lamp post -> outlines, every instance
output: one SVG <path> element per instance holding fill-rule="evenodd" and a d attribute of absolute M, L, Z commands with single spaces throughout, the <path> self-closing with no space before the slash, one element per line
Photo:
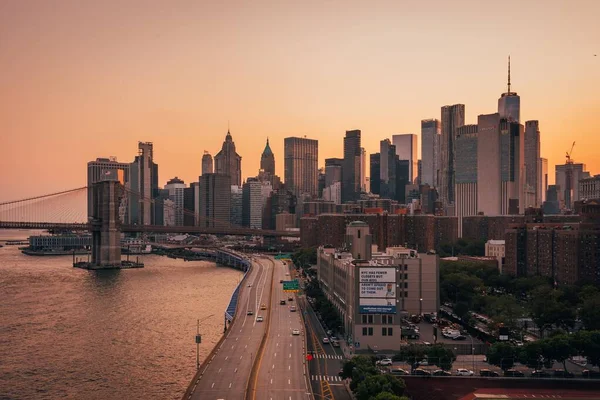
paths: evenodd
<path fill-rule="evenodd" d="M 195 337 L 195 339 L 197 350 L 197 369 L 198 371 L 200 367 L 199 356 L 199 346 L 201 343 L 201 335 L 199 331 L 200 326 L 200 322 L 202 322 L 213 316 L 215 315 L 213 314 L 212 314 L 202 319 L 202 321 L 199 318 L 197 321 L 197 333 Z"/>
<path fill-rule="evenodd" d="M 424 314 L 422 312 L 422 306 L 423 298 L 419 298 L 419 315 L 420 315 Z"/>
<path fill-rule="evenodd" d="M 469 336 L 471 340 L 471 347 L 472 363 L 473 373 L 475 373 L 475 368 L 474 351 L 474 344 L 473 337 L 474 336 L 470 335 Z"/>

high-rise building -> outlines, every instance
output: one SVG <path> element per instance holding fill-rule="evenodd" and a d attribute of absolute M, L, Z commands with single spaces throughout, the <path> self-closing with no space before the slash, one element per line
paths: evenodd
<path fill-rule="evenodd" d="M 477 177 L 478 171 L 477 167 L 478 135 L 478 125 L 466 125 L 458 128 L 455 144 L 456 163 L 455 164 L 455 214 L 458 218 L 458 235 L 462 238 L 462 218 L 468 216 L 477 215 L 478 210 L 477 195 Z"/>
<path fill-rule="evenodd" d="M 367 157 L 366 152 L 364 148 L 361 148 L 360 165 L 360 193 L 367 193 L 369 192 L 367 175 L 366 176 L 367 167 L 366 169 L 367 163 Z"/>
<path fill-rule="evenodd" d="M 210 153 L 206 151 L 205 150 L 202 159 L 202 175 L 206 174 L 207 173 L 212 173 L 214 172 L 213 165 L 213 159 Z"/>
<path fill-rule="evenodd" d="M 538 161 L 538 172 L 539 174 L 538 179 L 538 183 L 537 194 L 541 194 L 540 201 L 540 206 L 546 199 L 546 193 L 549 185 L 548 178 L 548 160 L 545 158 L 540 158 Z"/>
<path fill-rule="evenodd" d="M 588 178 L 581 179 L 578 184 L 579 198 L 585 201 L 590 200 L 596 200 L 600 199 L 600 175 L 596 175 Z"/>
<path fill-rule="evenodd" d="M 344 161 L 342 171 L 342 201 L 344 202 L 353 201 L 357 199 L 360 193 L 361 161 L 361 130 L 352 130 L 346 131 L 346 135 L 344 139 Z"/>
<path fill-rule="evenodd" d="M 417 136 L 414 134 L 398 134 L 392 136 L 392 142 L 396 149 L 396 153 L 399 159 L 409 161 L 409 180 L 411 183 L 415 183 L 415 179 L 418 175 Z"/>
<path fill-rule="evenodd" d="M 198 187 L 199 183 L 195 182 L 190 184 L 190 187 L 184 189 L 184 201 L 183 206 L 184 210 L 183 221 L 184 226 L 195 226 L 197 218 L 195 214 L 196 210 L 197 196 Z"/>
<path fill-rule="evenodd" d="M 93 184 L 101 181 L 103 176 L 109 173 L 113 173 L 117 176 L 121 175 L 120 182 L 127 187 L 129 186 L 129 182 L 130 164 L 118 162 L 114 156 L 109 158 L 98 158 L 94 161 L 87 162 L 87 184 L 88 198 L 87 202 L 88 210 L 88 218 L 93 217 Z M 123 207 L 120 210 L 120 219 L 122 223 L 126 222 L 126 211 L 127 207 Z M 128 196 L 124 196 L 122 201 L 126 204 Z"/>
<path fill-rule="evenodd" d="M 169 191 L 169 199 L 172 200 L 174 207 L 174 226 L 183 226 L 184 214 L 184 191 L 186 188 L 184 181 L 176 177 L 167 182 L 164 189 Z"/>
<path fill-rule="evenodd" d="M 508 75 L 507 92 L 502 94 L 498 101 L 498 113 L 501 118 L 510 121 L 520 123 L 520 98 L 517 93 L 511 91 L 510 70 L 510 55 L 508 61 Z"/>
<path fill-rule="evenodd" d="M 301 194 L 307 194 L 315 198 L 318 194 L 318 141 L 312 139 L 293 137 L 284 138 L 284 154 L 285 186 L 297 196 Z"/>
<path fill-rule="evenodd" d="M 261 190 L 262 186 L 261 182 L 254 178 L 250 178 L 243 184 L 242 199 L 242 226 L 249 227 L 255 229 L 260 229 L 262 226 L 262 220 L 263 202 Z"/>
<path fill-rule="evenodd" d="M 226 228 L 230 226 L 231 202 L 231 177 L 228 175 L 212 173 L 200 176 L 199 181 L 199 226 L 211 228 Z"/>
<path fill-rule="evenodd" d="M 176 207 L 174 201 L 170 199 L 165 199 L 163 203 L 163 222 L 164 226 L 176 226 Z"/>
<path fill-rule="evenodd" d="M 268 222 L 265 227 L 268 229 L 276 229 L 276 216 L 283 213 L 288 213 L 294 215 L 296 211 L 296 196 L 289 190 L 280 189 L 272 192 L 267 201 L 266 209 L 269 215 Z"/>
<path fill-rule="evenodd" d="M 562 209 L 572 210 L 575 202 L 580 200 L 579 195 L 578 184 L 580 180 L 590 177 L 590 173 L 586 171 L 586 165 L 581 163 L 574 163 L 573 162 L 560 165 L 555 165 L 555 184 L 558 190 L 558 199 Z"/>
<path fill-rule="evenodd" d="M 398 158 L 395 147 L 389 139 L 380 140 L 380 196 L 386 198 L 398 200 L 397 163 Z M 408 172 L 406 177 L 408 179 Z"/>
<path fill-rule="evenodd" d="M 438 187 L 439 183 L 440 167 L 440 162 L 441 126 L 441 122 L 436 119 L 421 120 L 421 142 L 422 148 L 421 152 L 422 166 L 421 184 L 427 184 L 433 187 Z"/>
<path fill-rule="evenodd" d="M 158 166 L 153 160 L 153 144 L 150 142 L 138 142 L 138 154 L 130 165 L 130 195 L 128 200 L 129 210 L 129 221 L 131 224 L 146 225 L 154 224 L 155 212 L 152 205 L 152 201 L 158 192 Z"/>
<path fill-rule="evenodd" d="M 236 152 L 236 148 L 229 130 L 228 130 L 225 141 L 223 143 L 221 151 L 214 157 L 215 165 L 215 173 L 217 174 L 226 175 L 231 177 L 231 183 L 235 185 L 241 186 L 242 173 L 241 172 L 241 157 Z"/>
<path fill-rule="evenodd" d="M 401 203 L 407 204 L 406 188 L 410 183 L 409 177 L 410 165 L 409 160 L 399 160 L 396 154 L 396 157 L 394 161 L 395 165 L 395 184 L 393 189 L 396 197 L 391 197 Z"/>
<path fill-rule="evenodd" d="M 380 194 L 380 184 L 381 180 L 380 175 L 380 153 L 370 154 L 370 192 L 374 194 Z"/>
<path fill-rule="evenodd" d="M 532 120 L 525 123 L 525 136 L 524 140 L 525 152 L 525 172 L 526 170 L 525 190 L 532 192 L 534 197 L 534 204 L 524 204 L 527 206 L 540 207 L 543 201 L 542 198 L 542 193 L 540 193 L 541 184 L 540 180 L 542 171 L 539 171 L 540 163 L 540 139 L 539 122 L 536 120 Z"/>
<path fill-rule="evenodd" d="M 243 189 L 241 186 L 233 185 L 231 187 L 230 214 L 230 222 L 232 226 L 242 226 L 243 222 Z"/>
<path fill-rule="evenodd" d="M 342 171 L 343 159 L 337 158 L 329 158 L 325 160 L 325 187 L 329 186 L 336 182 L 342 182 Z"/>
<path fill-rule="evenodd" d="M 525 178 L 524 169 L 524 130 L 523 125 L 504 119 L 500 119 L 499 113 L 478 116 L 477 175 L 478 210 L 489 216 L 523 213 L 524 209 L 524 197 L 523 186 Z"/>
<path fill-rule="evenodd" d="M 441 200 L 445 206 L 447 206 L 454 203 L 455 143 L 458 127 L 465 125 L 465 108 L 464 104 L 454 104 L 456 105 L 443 106 L 441 109 L 442 133 L 441 138 L 440 171 L 439 192 Z"/>
<path fill-rule="evenodd" d="M 273 153 L 270 147 L 268 137 L 267 139 L 266 145 L 261 156 L 260 169 L 273 176 L 275 175 L 275 158 Z"/>

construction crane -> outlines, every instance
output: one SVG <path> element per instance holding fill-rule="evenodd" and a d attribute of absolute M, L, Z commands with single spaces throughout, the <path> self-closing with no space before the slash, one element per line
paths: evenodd
<path fill-rule="evenodd" d="M 572 152 L 575 145 L 575 140 L 572 144 L 572 146 L 569 152 L 566 153 L 566 164 L 573 164 L 572 156 Z"/>

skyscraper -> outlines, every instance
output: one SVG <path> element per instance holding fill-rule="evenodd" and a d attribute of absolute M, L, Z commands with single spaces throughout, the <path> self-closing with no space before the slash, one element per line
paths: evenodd
<path fill-rule="evenodd" d="M 241 186 L 233 185 L 231 187 L 230 214 L 230 221 L 231 225 L 237 227 L 242 226 L 243 222 L 243 190 Z"/>
<path fill-rule="evenodd" d="M 456 105 L 444 106 L 441 109 L 442 133 L 441 139 L 440 172 L 439 192 L 441 200 L 445 206 L 454 203 L 455 145 L 455 141 L 458 127 L 463 126 L 465 119 L 465 108 L 464 104 L 454 104 Z"/>
<path fill-rule="evenodd" d="M 223 228 L 229 227 L 230 221 L 231 181 L 231 177 L 227 175 L 213 173 L 200 176 L 199 181 L 199 226 L 203 227 L 214 228 L 218 227 Z"/>
<path fill-rule="evenodd" d="M 151 225 L 154 221 L 154 214 L 152 205 L 152 201 L 158 192 L 158 166 L 153 160 L 153 143 L 149 142 L 138 142 L 138 155 L 130 165 L 130 188 L 131 192 L 128 199 L 129 213 L 129 221 L 131 224 L 146 225 Z"/>
<path fill-rule="evenodd" d="M 396 149 L 396 153 L 400 160 L 405 160 L 409 161 L 409 181 L 413 184 L 418 173 L 417 141 L 417 136 L 414 134 L 398 134 L 392 136 L 392 142 Z"/>
<path fill-rule="evenodd" d="M 526 180 L 525 182 L 527 191 L 533 193 L 534 204 L 524 204 L 527 206 L 541 207 L 543 201 L 542 198 L 542 193 L 540 193 L 541 185 L 541 172 L 538 167 L 541 167 L 540 158 L 540 137 L 539 124 L 537 120 L 532 120 L 525 123 L 525 137 L 524 141 L 525 145 L 525 160 Z"/>
<path fill-rule="evenodd" d="M 545 158 L 540 158 L 538 161 L 538 186 L 537 193 L 541 193 L 541 198 L 540 206 L 546 199 L 546 195 L 548 188 L 549 184 L 548 179 L 548 160 Z"/>
<path fill-rule="evenodd" d="M 318 141 L 312 139 L 293 137 L 284 138 L 284 174 L 286 187 L 294 193 L 297 197 L 302 194 L 307 194 L 313 197 L 318 196 Z"/>
<path fill-rule="evenodd" d="M 213 165 L 213 159 L 210 153 L 206 151 L 205 150 L 202 159 L 202 175 L 206 174 L 207 173 L 212 173 L 214 172 Z"/>
<path fill-rule="evenodd" d="M 244 183 L 242 191 L 242 222 L 243 226 L 255 229 L 260 229 L 262 226 L 262 221 L 263 201 L 261 191 L 262 184 L 257 178 L 248 178 L 248 180 Z"/>
<path fill-rule="evenodd" d="M 422 169 L 421 184 L 428 184 L 433 187 L 439 187 L 440 163 L 441 125 L 439 120 L 435 119 L 421 120 L 421 141 L 422 149 L 421 153 L 422 165 Z"/>
<path fill-rule="evenodd" d="M 580 179 L 588 178 L 590 177 L 590 173 L 586 171 L 586 165 L 582 163 L 574 163 L 572 159 L 570 163 L 555 166 L 555 185 L 557 186 L 558 194 L 558 199 L 562 209 L 572 210 L 575 202 L 580 200 L 578 187 Z"/>
<path fill-rule="evenodd" d="M 325 160 L 325 188 L 337 182 L 341 182 L 342 178 L 342 171 L 343 159 L 337 158 L 329 158 Z"/>
<path fill-rule="evenodd" d="M 174 226 L 183 226 L 184 214 L 184 191 L 186 188 L 184 181 L 176 177 L 167 182 L 167 183 L 164 187 L 165 190 L 168 190 L 169 194 L 169 199 L 173 202 L 174 208 Z"/>
<path fill-rule="evenodd" d="M 268 137 L 267 140 L 266 145 L 261 156 L 260 169 L 274 177 L 275 174 L 275 160 L 274 155 L 270 147 Z"/>
<path fill-rule="evenodd" d="M 230 176 L 231 178 L 231 184 L 241 186 L 241 157 L 236 152 L 236 148 L 229 130 L 223 143 L 221 151 L 214 157 L 215 165 L 215 173 Z"/>
<path fill-rule="evenodd" d="M 114 156 L 109 158 L 98 158 L 94 161 L 87 162 L 87 181 L 88 199 L 87 203 L 88 207 L 88 218 L 93 217 L 93 184 L 101 181 L 104 174 L 109 171 L 111 172 L 115 172 L 115 176 L 122 175 L 121 183 L 127 187 L 129 186 L 129 181 L 130 165 L 132 164 L 118 162 Z M 120 210 L 120 218 L 122 223 L 126 222 L 126 207 Z M 124 196 L 122 201 L 127 205 L 127 196 Z"/>
<path fill-rule="evenodd" d="M 374 194 L 380 194 L 380 189 L 381 185 L 380 184 L 381 180 L 380 175 L 381 175 L 380 168 L 380 153 L 370 154 L 370 192 Z"/>
<path fill-rule="evenodd" d="M 396 149 L 394 145 L 392 145 L 389 139 L 380 140 L 380 196 L 384 198 L 396 199 L 398 198 L 397 183 L 397 163 L 398 157 L 396 153 Z M 408 180 L 408 171 L 405 176 Z"/>
<path fill-rule="evenodd" d="M 477 177 L 478 125 L 466 125 L 458 128 L 455 146 L 456 161 L 455 168 L 455 214 L 458 218 L 458 235 L 462 238 L 462 217 L 477 215 L 478 209 L 477 194 Z"/>
<path fill-rule="evenodd" d="M 342 170 L 342 202 L 355 201 L 360 193 L 360 176 L 361 140 L 361 130 L 351 130 L 346 132 L 346 135 L 344 139 L 344 162 Z"/>
<path fill-rule="evenodd" d="M 508 58 L 508 73 L 507 92 L 502 94 L 498 101 L 498 113 L 500 117 L 508 120 L 514 122 L 520 122 L 520 98 L 516 92 L 511 92 L 510 55 Z"/>
<path fill-rule="evenodd" d="M 367 156 L 366 152 L 364 148 L 361 148 L 360 165 L 360 188 L 359 192 L 362 193 L 367 193 L 369 192 L 367 175 L 366 176 L 367 166 Z"/>

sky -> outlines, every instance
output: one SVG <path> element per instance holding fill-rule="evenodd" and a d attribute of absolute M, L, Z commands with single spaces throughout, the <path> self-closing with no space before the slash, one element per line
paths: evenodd
<path fill-rule="evenodd" d="M 161 185 L 176 175 L 189 183 L 198 180 L 203 152 L 218 153 L 229 127 L 242 161 L 243 178 L 256 175 L 267 136 L 275 153 L 277 174 L 283 176 L 283 138 L 300 135 L 319 140 L 319 165 L 328 157 L 342 157 L 345 130 L 362 129 L 362 143 L 368 154 L 378 152 L 379 141 L 399 133 L 420 133 L 420 120 L 440 117 L 440 106 L 459 103 L 466 104 L 466 123 L 476 123 L 477 115 L 496 112 L 498 96 L 506 91 L 507 57 L 511 55 L 512 87 L 521 97 L 521 120 L 540 120 L 542 156 L 548 158 L 550 180 L 554 181 L 554 165 L 563 161 L 574 140 L 573 159 L 586 163 L 591 174 L 600 174 L 600 164 L 597 116 L 600 110 L 600 0 L 412 1 L 183 1 L 1 0 L 0 9 L 0 201 L 19 199 L 86 185 L 86 163 L 98 157 L 116 156 L 119 161 L 133 161 L 139 141 L 152 141 Z"/>

